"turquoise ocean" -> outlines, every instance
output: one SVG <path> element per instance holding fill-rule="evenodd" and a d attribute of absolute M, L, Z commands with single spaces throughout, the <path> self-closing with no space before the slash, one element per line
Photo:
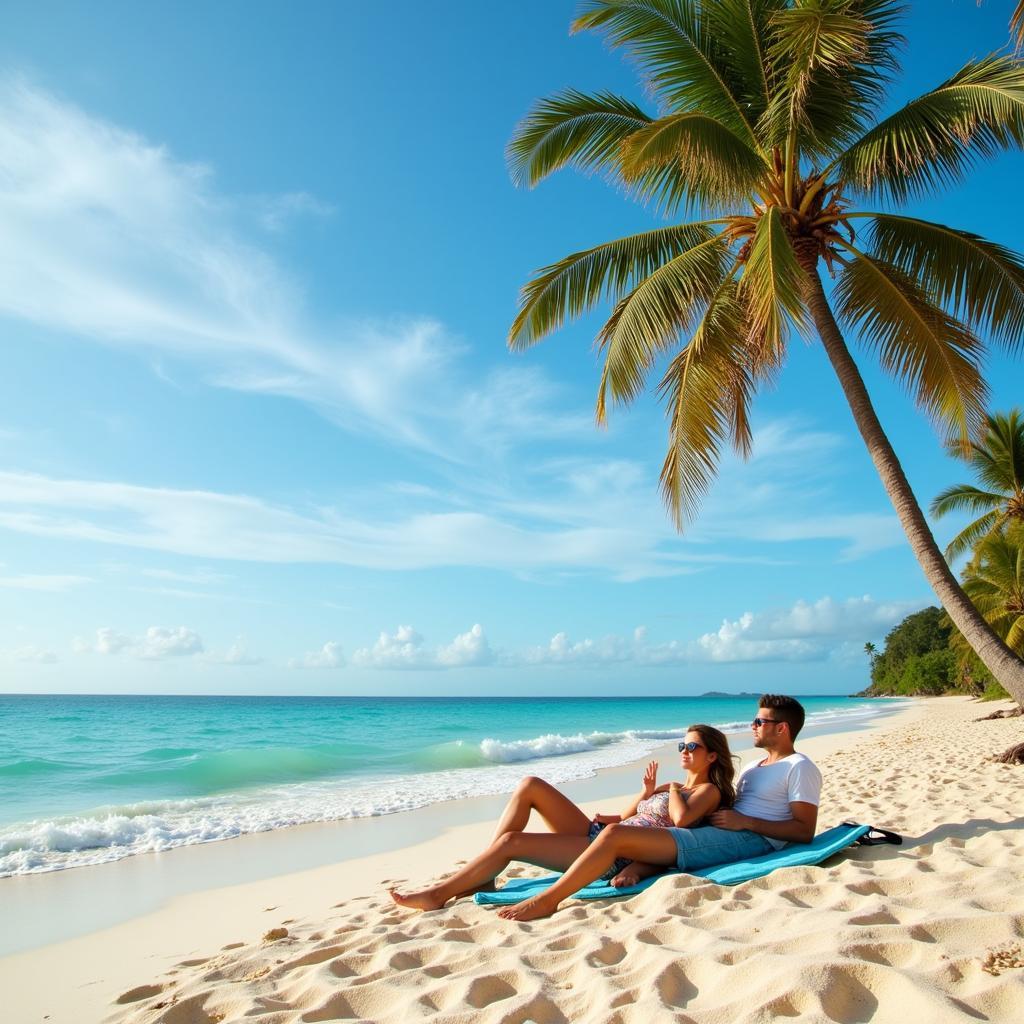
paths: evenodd
<path fill-rule="evenodd" d="M 510 792 L 524 774 L 538 774 L 557 784 L 592 776 L 598 770 L 635 761 L 681 734 L 691 722 L 708 722 L 729 731 L 747 733 L 756 702 L 747 697 L 589 699 L 207 697 L 0 695 L 0 877 L 100 863 L 133 855 L 312 822 L 395 813 L 453 799 Z M 802 697 L 810 723 L 841 730 L 893 709 L 888 703 L 837 697 Z"/>

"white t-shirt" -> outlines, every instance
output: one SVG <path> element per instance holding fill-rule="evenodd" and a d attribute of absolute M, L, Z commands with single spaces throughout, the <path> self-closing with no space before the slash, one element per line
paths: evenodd
<path fill-rule="evenodd" d="M 771 764 L 752 762 L 742 769 L 736 787 L 735 810 L 742 814 L 770 821 L 791 820 L 790 802 L 800 802 L 819 805 L 822 780 L 820 772 L 811 760 L 801 753 L 795 752 Z M 776 849 L 784 847 L 787 842 L 765 836 L 766 840 Z"/>

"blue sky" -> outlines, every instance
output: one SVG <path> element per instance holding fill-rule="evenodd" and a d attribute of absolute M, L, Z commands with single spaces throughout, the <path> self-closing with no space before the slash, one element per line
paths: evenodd
<path fill-rule="evenodd" d="M 536 99 L 567 86 L 612 89 L 643 101 L 632 72 L 594 36 L 568 36 L 574 3 L 543 0 L 498 6 L 453 0 L 444 4 L 10 4 L 0 45 L 0 300 L 6 370 L 0 377 L 0 690 L 18 692 L 445 694 L 698 693 L 708 689 L 846 693 L 865 685 L 864 644 L 931 600 L 819 347 L 795 343 L 779 387 L 757 400 L 755 453 L 748 464 L 728 458 L 696 524 L 675 535 L 657 494 L 665 421 L 653 397 L 614 413 L 607 432 L 593 427 L 597 364 L 590 345 L 600 318 L 581 320 L 526 354 L 510 355 L 503 344 L 520 288 L 533 269 L 587 245 L 647 227 L 655 218 L 599 181 L 566 171 L 531 191 L 512 187 L 502 153 L 515 124 Z M 1010 2 L 937 1 L 912 4 L 904 76 L 892 95 L 900 103 L 1005 41 Z M 885 426 L 923 503 L 963 474 L 904 394 L 859 357 Z M 995 199 L 1016 194 L 1024 160 L 1013 154 L 978 170 L 970 183 L 913 210 L 1014 246 L 1018 214 Z M 992 408 L 1020 402 L 1020 361 L 991 360 Z M 941 544 L 958 526 L 946 520 L 935 526 Z"/>

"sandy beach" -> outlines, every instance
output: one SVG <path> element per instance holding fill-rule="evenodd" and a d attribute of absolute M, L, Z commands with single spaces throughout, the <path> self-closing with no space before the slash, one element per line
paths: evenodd
<path fill-rule="evenodd" d="M 1021 720 L 973 721 L 996 707 L 958 698 L 925 700 L 860 732 L 811 737 L 797 746 L 816 759 L 825 778 L 819 830 L 849 818 L 901 831 L 905 845 L 852 849 L 815 868 L 793 868 L 729 889 L 675 874 L 632 899 L 567 902 L 552 919 L 516 925 L 465 898 L 426 915 L 396 908 L 385 895 L 385 885 L 427 881 L 477 849 L 491 834 L 488 822 L 453 823 L 425 842 L 304 870 L 175 897 L 163 907 L 104 929 L 0 959 L 3 1021 L 195 1024 L 256 1019 L 267 1024 L 329 1020 L 534 1022 L 757 1022 L 788 1018 L 812 1021 L 1012 1021 L 1024 1016 L 1024 832 L 1019 815 L 1024 796 L 1024 772 L 985 760 L 1020 737 Z M 592 782 L 587 810 L 613 809 L 621 802 L 628 773 L 619 770 Z M 237 841 L 214 845 L 234 857 L 244 879 L 245 845 Z M 206 850 L 173 851 L 200 865 Z M 279 836 L 249 837 L 265 845 Z M 510 874 L 540 873 L 527 866 Z"/>

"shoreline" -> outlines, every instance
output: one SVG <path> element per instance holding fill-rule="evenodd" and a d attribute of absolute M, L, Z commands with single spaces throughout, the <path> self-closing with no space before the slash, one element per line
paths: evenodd
<path fill-rule="evenodd" d="M 257 944 L 264 931 L 303 918 L 323 919 L 338 902 L 363 909 L 378 900 L 384 884 L 439 875 L 486 843 L 505 796 L 475 798 L 384 817 L 307 825 L 90 867 L 3 880 L 27 883 L 29 900 L 4 901 L 8 928 L 24 941 L 33 919 L 45 928 L 59 904 L 64 926 L 78 914 L 94 912 L 97 904 L 152 903 L 153 892 L 173 892 L 174 875 L 193 883 L 187 891 L 164 897 L 147 911 L 116 921 L 0 958 L 0 981 L 11 1018 L 26 1022 L 99 1021 L 115 1010 L 113 1001 L 162 971 L 180 971 L 179 964 L 211 956 L 224 946 Z M 903 726 L 911 726 L 927 715 L 927 702 L 917 701 L 839 731 L 809 730 L 797 744 L 815 760 L 860 747 Z M 623 802 L 635 791 L 637 764 L 609 768 L 565 788 L 590 813 Z M 668 744 L 656 752 L 666 775 L 679 754 Z M 391 843 L 369 849 L 366 837 L 371 831 Z M 61 990 L 50 984 L 32 984 L 56 970 Z M 753 756 L 747 733 L 745 745 L 737 750 L 745 762 Z M 312 863 L 297 870 L 294 864 L 304 856 Z M 72 888 L 85 907 L 67 898 Z M 819 830 L 837 822 L 822 817 Z M 880 817 L 871 824 L 887 824 Z"/>

